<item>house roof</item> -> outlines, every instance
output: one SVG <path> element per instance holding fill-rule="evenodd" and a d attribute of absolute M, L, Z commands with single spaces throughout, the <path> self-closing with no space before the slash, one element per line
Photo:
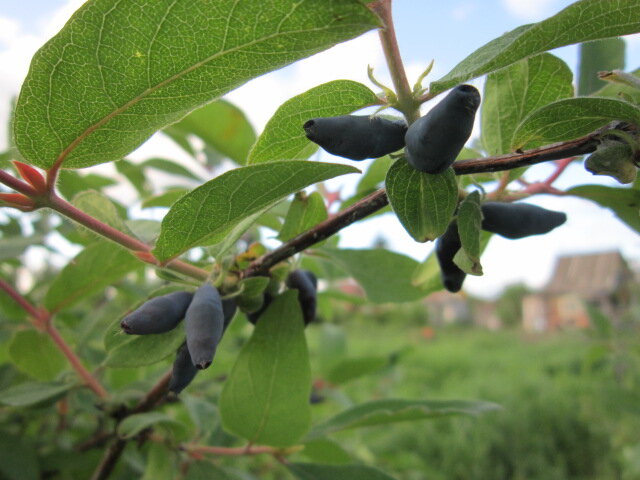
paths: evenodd
<path fill-rule="evenodd" d="M 544 291 L 551 294 L 568 293 L 575 293 L 585 298 L 595 298 L 613 293 L 631 274 L 630 270 L 624 259 L 618 251 L 613 251 L 593 254 L 574 255 L 561 257 L 557 260 L 553 274 Z"/>

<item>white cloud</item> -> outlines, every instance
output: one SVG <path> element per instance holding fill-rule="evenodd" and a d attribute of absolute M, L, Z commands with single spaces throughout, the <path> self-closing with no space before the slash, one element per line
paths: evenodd
<path fill-rule="evenodd" d="M 518 18 L 527 21 L 539 21 L 554 13 L 558 4 L 558 0 L 503 0 L 503 4 L 509 13 Z"/>
<path fill-rule="evenodd" d="M 457 4 L 452 10 L 451 15 L 454 20 L 461 22 L 466 20 L 470 18 L 474 14 L 475 14 L 478 8 L 478 4 L 475 2 L 468 1 Z"/>

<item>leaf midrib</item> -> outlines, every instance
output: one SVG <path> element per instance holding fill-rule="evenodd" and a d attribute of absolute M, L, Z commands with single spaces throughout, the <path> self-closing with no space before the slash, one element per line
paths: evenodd
<path fill-rule="evenodd" d="M 274 33 L 251 41 L 226 50 L 219 51 L 212 55 L 173 75 L 153 86 L 146 89 L 141 93 L 95 123 L 86 129 L 63 150 L 56 160 L 54 166 L 60 166 L 68 155 L 84 140 L 94 132 L 114 118 L 137 104 L 148 96 L 197 69 L 223 56 L 252 46 L 256 44 L 274 39 L 281 36 L 315 32 L 329 29 L 332 24 L 330 24 L 325 27 Z"/>

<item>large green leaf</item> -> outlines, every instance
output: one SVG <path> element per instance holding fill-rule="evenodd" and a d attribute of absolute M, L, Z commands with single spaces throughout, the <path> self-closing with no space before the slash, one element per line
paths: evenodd
<path fill-rule="evenodd" d="M 618 38 L 613 38 L 580 44 L 579 51 L 579 57 L 578 94 L 582 96 L 590 94 L 605 86 L 606 82 L 598 78 L 598 72 L 603 71 L 608 71 L 616 69 L 624 69 L 625 65 L 625 40 Z"/>
<path fill-rule="evenodd" d="M 489 155 L 497 155 L 509 152 L 512 144 L 513 133 L 518 125 L 529 113 L 553 101 L 573 96 L 572 73 L 568 66 L 560 59 L 548 53 L 544 53 L 521 61 L 487 76 L 485 84 L 482 105 L 482 124 L 481 137 L 483 145 Z"/>
<path fill-rule="evenodd" d="M 430 174 L 419 171 L 410 166 L 406 159 L 400 158 L 388 170 L 386 180 L 386 189 L 390 204 L 406 231 L 418 242 L 433 240 L 443 234 L 451 220 L 458 201 L 458 191 L 456 177 L 452 167 L 439 174 Z"/>
<path fill-rule="evenodd" d="M 412 285 L 411 280 L 413 272 L 418 266 L 418 262 L 407 256 L 383 249 L 323 249 L 326 253 L 355 279 L 365 290 L 369 300 L 375 303 L 399 303 L 412 301 L 422 298 L 425 294 L 423 290 Z"/>
<path fill-rule="evenodd" d="M 519 124 L 513 136 L 512 148 L 532 148 L 547 144 L 574 139 L 588 134 L 614 120 L 627 121 L 634 124 L 640 124 L 640 108 L 624 101 L 610 98 L 588 97 L 580 97 L 560 100 L 549 104 L 531 113 Z"/>
<path fill-rule="evenodd" d="M 206 183 L 180 198 L 172 207 L 163 220 L 162 227 L 154 252 L 162 262 L 178 255 L 195 246 L 220 242 L 237 225 L 244 219 L 273 205 L 288 195 L 296 192 L 312 184 L 343 174 L 358 172 L 355 168 L 346 165 L 299 161 L 290 161 L 248 166 L 229 171 Z"/>
<path fill-rule="evenodd" d="M 379 25 L 379 20 L 362 2 L 355 0 L 265 0 L 257 3 L 251 0 L 240 0 L 232 2 L 207 0 L 158 0 L 151 5 L 145 0 L 118 2 L 111 0 L 94 0 L 84 4 L 58 33 L 35 54 L 16 106 L 14 128 L 16 143 L 26 161 L 46 169 L 61 161 L 69 168 L 84 167 L 121 158 L 137 147 L 158 129 L 179 120 L 191 111 L 258 76 L 357 36 Z"/>
<path fill-rule="evenodd" d="M 104 241 L 98 241 L 88 246 L 69 262 L 53 281 L 48 290 L 45 299 L 45 307 L 51 311 L 56 311 L 69 306 L 90 294 L 100 291 L 118 280 L 141 264 L 130 252 L 115 244 Z"/>
<path fill-rule="evenodd" d="M 567 191 L 568 194 L 588 199 L 596 203 L 613 211 L 616 216 L 637 232 L 640 233 L 640 191 L 636 188 L 619 188 L 596 185 L 581 185 L 573 188 Z"/>
<path fill-rule="evenodd" d="M 282 228 L 277 238 L 284 242 L 290 239 L 323 221 L 327 219 L 328 215 L 323 197 L 318 192 L 314 192 L 307 196 L 305 195 L 296 196 L 290 206 Z"/>
<path fill-rule="evenodd" d="M 395 479 L 377 468 L 362 465 L 329 465 L 305 463 L 292 463 L 288 465 L 289 470 L 300 480 L 393 480 Z"/>
<path fill-rule="evenodd" d="M 376 95 L 368 88 L 360 83 L 349 80 L 338 80 L 323 84 L 292 98 L 281 105 L 265 127 L 263 132 L 250 152 L 249 163 L 258 163 L 283 160 L 305 160 L 317 149 L 317 145 L 307 140 L 303 127 L 304 123 L 312 118 L 337 116 L 347 114 L 378 102 Z"/>
<path fill-rule="evenodd" d="M 151 168 L 163 171 L 171 175 L 176 175 L 195 180 L 202 181 L 201 177 L 185 167 L 172 160 L 161 158 L 151 158 L 141 163 L 140 166 L 144 168 Z"/>
<path fill-rule="evenodd" d="M 7 480 L 37 480 L 41 479 L 38 454 L 36 446 L 27 441 L 26 435 L 21 436 L 9 434 L 5 429 L 0 437 L 0 476 Z"/>
<path fill-rule="evenodd" d="M 481 401 L 449 400 L 419 400 L 397 399 L 384 399 L 371 401 L 354 406 L 340 413 L 323 423 L 317 426 L 309 433 L 308 438 L 317 438 L 334 432 L 353 428 L 373 426 L 405 421 L 413 421 L 457 415 L 478 415 L 482 413 L 495 410 L 500 408 L 497 404 Z"/>
<path fill-rule="evenodd" d="M 557 14 L 538 23 L 521 26 L 489 42 L 475 51 L 463 60 L 441 79 L 431 83 L 430 90 L 433 93 L 441 92 L 467 80 L 492 72 L 528 57 L 566 45 L 604 38 L 632 34 L 640 31 L 640 0 L 588 0 L 575 2 Z"/>
<path fill-rule="evenodd" d="M 335 364 L 327 373 L 326 378 L 330 383 L 338 385 L 378 371 L 388 364 L 389 360 L 386 356 L 376 355 L 361 357 L 344 359 Z"/>
<path fill-rule="evenodd" d="M 205 144 L 241 165 L 246 163 L 249 151 L 256 138 L 254 130 L 242 110 L 225 100 L 218 100 L 192 112 L 179 122 L 170 126 L 166 131 L 173 139 L 175 135 L 194 135 L 203 140 Z"/>
<path fill-rule="evenodd" d="M 33 330 L 23 330 L 15 333 L 12 339 L 8 349 L 11 359 L 18 369 L 36 379 L 45 381 L 54 379 L 66 366 L 66 359 L 50 338 L 46 334 Z"/>
<path fill-rule="evenodd" d="M 295 444 L 309 430 L 311 417 L 309 402 L 311 383 L 311 373 L 302 317 L 296 291 L 287 291 L 275 299 L 257 323 L 253 334 L 240 353 L 229 377 L 226 381 L 220 399 L 220 412 L 224 427 L 231 432 L 254 443 L 285 447 Z"/>

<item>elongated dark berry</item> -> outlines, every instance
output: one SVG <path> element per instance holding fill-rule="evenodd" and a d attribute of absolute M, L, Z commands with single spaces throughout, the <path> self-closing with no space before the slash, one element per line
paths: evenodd
<path fill-rule="evenodd" d="M 178 349 L 173 365 L 168 390 L 176 394 L 178 394 L 188 386 L 197 374 L 198 370 L 192 361 L 186 342 Z"/>
<path fill-rule="evenodd" d="M 302 270 L 302 271 L 309 279 L 313 285 L 315 290 L 317 290 L 318 281 L 317 278 L 314 273 L 308 270 Z"/>
<path fill-rule="evenodd" d="M 457 222 L 450 223 L 444 234 L 437 239 L 435 247 L 436 256 L 440 267 L 442 283 L 447 290 L 454 293 L 460 290 L 464 281 L 466 274 L 454 263 L 453 259 L 455 255 L 461 247 L 461 243 L 458 235 Z"/>
<path fill-rule="evenodd" d="M 482 229 L 512 239 L 517 239 L 529 236 L 547 233 L 564 223 L 567 218 L 565 213 L 545 209 L 541 207 L 524 203 L 486 202 L 481 207 L 483 215 Z"/>
<path fill-rule="evenodd" d="M 329 153 L 353 160 L 362 160 L 368 158 L 377 158 L 401 149 L 404 145 L 404 138 L 407 127 L 403 120 L 391 120 L 376 116 L 343 115 L 334 117 L 317 118 L 309 120 L 303 125 L 307 138 L 320 146 Z"/>
<path fill-rule="evenodd" d="M 406 157 L 410 165 L 420 171 L 432 174 L 443 172 L 454 162 L 472 132 L 475 114 L 480 104 L 480 95 L 477 89 L 470 85 L 460 85 L 454 89 L 428 113 L 410 125 L 405 135 L 406 151 Z"/>
<path fill-rule="evenodd" d="M 309 275 L 310 272 L 302 270 L 293 270 L 288 276 L 285 283 L 289 288 L 298 290 L 298 299 L 303 315 L 305 326 L 315 320 L 317 304 L 316 289 L 312 280 Z"/>
<path fill-rule="evenodd" d="M 199 369 L 205 369 L 211 364 L 224 329 L 224 313 L 221 298 L 217 289 L 209 284 L 203 284 L 195 293 L 185 315 L 186 342 L 193 364 Z"/>
<path fill-rule="evenodd" d="M 235 315 L 238 307 L 236 301 L 232 298 L 222 300 L 222 305 L 224 317 L 224 322 L 223 329 L 226 330 L 226 329 Z"/>
<path fill-rule="evenodd" d="M 192 299 L 193 295 L 191 292 L 180 291 L 153 298 L 143 304 L 137 309 L 125 317 L 120 323 L 121 327 L 126 333 L 139 335 L 163 333 L 171 330 L 176 327 L 183 318 Z"/>

